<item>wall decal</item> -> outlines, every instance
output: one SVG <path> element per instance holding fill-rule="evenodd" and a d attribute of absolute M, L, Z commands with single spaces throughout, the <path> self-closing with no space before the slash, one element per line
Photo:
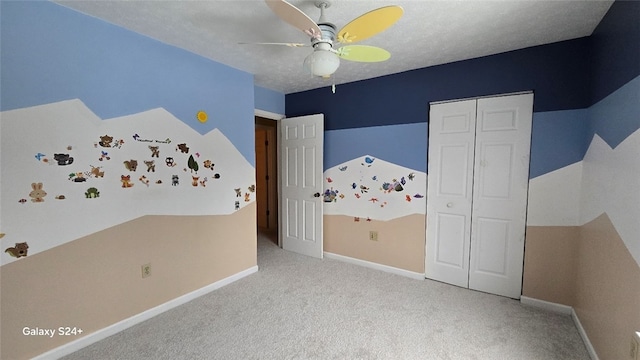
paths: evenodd
<path fill-rule="evenodd" d="M 190 155 L 187 162 L 188 166 L 192 173 L 194 172 L 197 174 L 198 169 L 199 171 L 199 166 L 197 162 L 193 157 L 193 155 Z"/>
<path fill-rule="evenodd" d="M 82 172 L 77 172 L 79 173 L 70 173 L 68 176 L 71 181 L 78 183 L 87 181 L 87 180 Z"/>
<path fill-rule="evenodd" d="M 109 155 L 108 156 L 108 152 L 102 151 L 101 150 L 101 154 L 99 158 L 97 159 L 100 161 L 106 160 L 110 160 L 111 159 Z"/>
<path fill-rule="evenodd" d="M 147 214 L 178 215 L 227 215 L 236 212 L 235 200 L 239 202 L 239 210 L 256 200 L 248 188 L 255 180 L 255 169 L 222 132 L 216 129 L 202 135 L 162 108 L 112 119 L 99 119 L 79 100 L 69 100 L 61 102 L 14 110 L 1 113 L 2 169 L 20 169 L 21 178 L 33 180 L 26 183 L 3 181 L 1 186 L 2 226 L 14 228 L 10 236 L 29 241 L 31 255 Z M 29 197 L 31 182 L 44 184 L 42 190 L 49 194 L 37 205 L 30 206 L 37 197 Z M 74 158 L 73 163 L 59 167 L 53 153 L 65 154 Z M 17 259 L 0 251 L 3 266 Z M 194 165 L 190 174 L 187 161 L 191 154 L 198 165 L 197 174 Z M 74 226 L 58 226 L 68 220 L 69 213 L 74 213 Z M 132 159 L 137 163 L 135 173 L 126 168 L 125 161 L 132 165 Z M 38 219 L 37 226 L 23 226 L 29 218 Z M 197 177 L 197 186 L 189 186 L 192 176 Z M 202 167 L 205 160 L 212 165 L 205 172 Z M 181 144 L 184 151 L 176 150 L 176 144 Z M 236 196 L 235 188 L 241 188 L 240 196 Z M 225 154 L 215 159 L 212 154 Z M 183 167 L 187 169 L 183 176 L 180 171 Z M 244 192 L 249 194 L 245 203 Z M 196 151 L 201 155 L 198 160 Z"/>
<path fill-rule="evenodd" d="M 152 159 L 154 157 L 159 158 L 160 151 L 159 150 L 159 146 L 153 146 L 149 145 L 148 147 L 151 151 L 152 154 L 151 155 Z"/>
<path fill-rule="evenodd" d="M 63 166 L 72 164 L 74 160 L 75 159 L 68 154 L 57 153 L 55 154 L 54 155 L 54 159 L 57 163 L 58 165 Z"/>
<path fill-rule="evenodd" d="M 121 188 L 129 188 L 134 186 L 134 185 L 131 181 L 130 175 L 121 175 L 121 180 L 120 180 L 122 184 Z"/>
<path fill-rule="evenodd" d="M 101 171 L 102 167 L 95 167 L 92 165 L 90 165 L 91 168 L 90 173 L 93 177 L 98 178 L 103 178 L 104 176 L 104 171 Z"/>
<path fill-rule="evenodd" d="M 85 197 L 88 199 L 94 198 L 98 198 L 100 195 L 100 193 L 97 188 L 93 187 L 89 187 L 85 193 Z"/>
<path fill-rule="evenodd" d="M 236 194 L 236 197 L 242 197 L 242 193 L 241 188 L 235 188 L 234 190 Z"/>
<path fill-rule="evenodd" d="M 337 198 L 338 191 L 332 188 L 330 189 L 325 190 L 323 197 L 324 202 L 333 202 L 337 201 L 336 196 Z"/>
<path fill-rule="evenodd" d="M 19 202 L 17 203 L 24 204 L 27 202 L 27 199 L 23 198 L 17 201 Z"/>
<path fill-rule="evenodd" d="M 245 193 L 244 197 L 244 201 L 247 202 L 251 201 L 250 200 L 250 193 Z"/>
<path fill-rule="evenodd" d="M 239 210 L 240 208 L 240 203 L 239 201 L 235 201 L 234 206 L 235 210 Z"/>
<path fill-rule="evenodd" d="M 113 137 L 108 135 L 103 135 L 105 136 L 100 136 L 100 140 L 98 143 L 99 145 L 103 147 L 110 148 L 111 146 L 111 142 L 113 141 Z"/>
<path fill-rule="evenodd" d="M 248 187 L 248 189 L 249 191 L 253 193 L 254 192 L 256 191 L 256 187 L 254 184 Z"/>
<path fill-rule="evenodd" d="M 47 194 L 43 189 L 43 183 L 39 182 L 41 183 L 33 183 L 31 184 L 32 190 L 29 194 L 29 195 L 32 199 L 30 200 L 33 202 L 44 202 L 44 198 Z"/>
<path fill-rule="evenodd" d="M 15 243 L 15 247 L 10 247 L 5 250 L 5 253 L 7 253 L 13 257 L 19 258 L 28 256 L 28 251 L 29 245 L 25 242 L 23 243 Z"/>
<path fill-rule="evenodd" d="M 211 160 L 205 160 L 203 163 L 203 165 L 204 167 L 213 171 L 214 169 L 215 164 L 213 164 Z"/>
<path fill-rule="evenodd" d="M 135 172 L 137 168 L 138 164 L 137 160 L 132 159 L 123 162 L 126 169 L 130 171 Z"/>
<path fill-rule="evenodd" d="M 325 215 L 346 215 L 361 219 L 366 218 L 380 220 L 388 220 L 415 213 L 425 214 L 426 210 L 425 203 L 417 200 L 425 197 L 421 195 L 426 189 L 426 174 L 390 163 L 380 159 L 367 155 L 349 161 L 324 171 L 325 184 L 330 185 L 324 194 L 324 200 L 326 204 L 324 210 Z M 389 179 L 383 179 L 381 173 L 386 175 Z M 340 189 L 350 189 L 344 193 Z M 349 194 L 350 190 L 353 196 Z"/>
<path fill-rule="evenodd" d="M 155 165 L 154 160 L 146 161 L 145 159 L 144 163 L 147 167 L 147 172 L 155 172 Z"/>
<path fill-rule="evenodd" d="M 198 185 L 198 183 L 199 177 L 193 176 L 192 177 L 192 186 L 197 187 Z"/>
<path fill-rule="evenodd" d="M 187 143 L 181 143 L 183 144 L 178 144 L 176 150 L 177 152 L 178 150 L 182 153 L 188 153 L 189 151 L 189 147 L 185 144 Z"/>
<path fill-rule="evenodd" d="M 198 111 L 196 115 L 197 118 L 199 122 L 203 123 L 207 122 L 208 118 L 208 116 L 206 112 L 204 111 Z"/>
<path fill-rule="evenodd" d="M 150 182 L 148 178 L 144 175 L 142 175 L 139 179 L 139 181 L 148 187 L 149 187 L 149 182 Z"/>

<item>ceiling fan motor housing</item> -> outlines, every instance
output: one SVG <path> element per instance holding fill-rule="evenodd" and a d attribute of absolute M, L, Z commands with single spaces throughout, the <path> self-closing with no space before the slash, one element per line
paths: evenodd
<path fill-rule="evenodd" d="M 318 26 L 321 31 L 321 39 L 313 38 L 311 40 L 312 45 L 315 49 L 319 44 L 324 43 L 329 45 L 328 49 L 331 49 L 335 40 L 336 36 L 337 29 L 335 25 L 331 23 L 326 22 L 324 23 L 319 23 Z M 325 46 L 321 46 L 322 50 L 328 50 Z"/>

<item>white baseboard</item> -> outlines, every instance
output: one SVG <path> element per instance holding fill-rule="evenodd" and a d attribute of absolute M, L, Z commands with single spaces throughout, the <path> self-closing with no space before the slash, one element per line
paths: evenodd
<path fill-rule="evenodd" d="M 324 256 L 331 259 L 342 261 L 353 264 L 370 268 L 394 274 L 418 280 L 425 280 L 425 274 L 410 271 L 394 267 L 355 258 L 345 256 L 333 253 L 324 252 Z"/>
<path fill-rule="evenodd" d="M 571 316 L 585 345 L 590 356 L 591 360 L 599 360 L 599 358 L 585 331 L 574 309 L 572 308 Z"/>
<path fill-rule="evenodd" d="M 570 315 L 572 314 L 573 308 L 570 306 L 565 305 L 546 301 L 528 297 L 522 295 L 520 300 L 522 304 L 528 305 L 536 307 L 545 309 L 553 312 L 565 314 Z"/>
<path fill-rule="evenodd" d="M 521 296 L 521 303 L 532 306 L 545 309 L 553 312 L 571 315 L 573 321 L 585 345 L 590 356 L 591 360 L 599 360 L 598 356 L 585 331 L 573 307 L 565 305 L 523 296 Z"/>
<path fill-rule="evenodd" d="M 235 274 L 204 287 L 174 299 L 114 324 L 87 335 L 81 338 L 63 345 L 33 358 L 34 360 L 55 359 L 65 356 L 106 338 L 169 310 L 181 305 L 254 273 L 259 270 L 257 265 Z"/>

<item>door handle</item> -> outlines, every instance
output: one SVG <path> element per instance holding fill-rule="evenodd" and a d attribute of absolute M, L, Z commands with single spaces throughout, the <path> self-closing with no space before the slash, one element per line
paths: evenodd
<path fill-rule="evenodd" d="M 447 208 L 452 208 L 453 207 L 453 203 L 451 202 L 450 202 L 446 204 Z"/>
<path fill-rule="evenodd" d="M 317 198 L 318 198 L 322 195 L 318 192 L 317 191 L 316 193 L 312 195 Z"/>

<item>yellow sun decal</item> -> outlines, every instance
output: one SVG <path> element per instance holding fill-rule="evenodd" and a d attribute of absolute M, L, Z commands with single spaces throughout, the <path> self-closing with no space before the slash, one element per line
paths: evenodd
<path fill-rule="evenodd" d="M 198 111 L 197 114 L 197 118 L 199 122 L 204 123 L 208 120 L 208 116 L 206 112 L 204 111 Z"/>

